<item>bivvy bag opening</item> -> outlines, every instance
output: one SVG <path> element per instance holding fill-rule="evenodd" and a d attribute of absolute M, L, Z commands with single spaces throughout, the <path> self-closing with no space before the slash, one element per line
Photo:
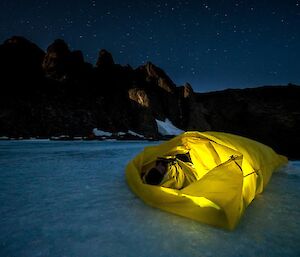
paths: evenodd
<path fill-rule="evenodd" d="M 127 182 L 132 191 L 146 203 L 154 207 L 208 224 L 228 229 L 234 229 L 238 223 L 245 209 L 257 195 L 262 192 L 269 181 L 273 171 L 287 162 L 287 158 L 274 152 L 270 147 L 250 139 L 226 133 L 216 132 L 186 132 L 174 138 L 157 146 L 149 146 L 128 163 L 126 170 L 126 176 Z M 148 185 L 143 177 L 155 166 L 158 158 L 169 158 L 173 160 L 168 169 L 168 178 L 164 178 L 160 185 Z M 176 157 L 188 154 L 189 162 Z"/>

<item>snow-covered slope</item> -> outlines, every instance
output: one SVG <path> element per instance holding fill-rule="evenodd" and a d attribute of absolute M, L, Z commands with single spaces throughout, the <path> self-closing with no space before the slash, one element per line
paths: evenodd
<path fill-rule="evenodd" d="M 109 137 L 114 136 L 121 137 L 127 135 L 129 135 L 143 139 L 144 138 L 145 138 L 144 136 L 135 132 L 131 130 L 129 130 L 126 132 L 118 132 L 113 134 L 113 133 L 100 130 L 96 128 L 93 129 L 93 133 L 95 136 L 102 137 Z"/>
<path fill-rule="evenodd" d="M 135 132 L 131 130 L 128 130 L 128 134 L 141 138 L 144 138 L 144 136 Z"/>
<path fill-rule="evenodd" d="M 105 136 L 109 137 L 112 136 L 112 133 L 103 131 L 96 128 L 94 128 L 93 131 L 94 135 L 97 136 Z"/>
<path fill-rule="evenodd" d="M 165 119 L 165 121 L 161 121 L 156 119 L 157 126 L 158 128 L 158 132 L 162 135 L 166 136 L 169 135 L 178 135 L 184 132 L 184 131 L 174 126 L 170 120 L 169 119 Z"/>

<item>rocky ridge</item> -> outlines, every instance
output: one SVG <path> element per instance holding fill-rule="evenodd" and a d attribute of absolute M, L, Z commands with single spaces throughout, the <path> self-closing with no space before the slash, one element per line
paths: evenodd
<path fill-rule="evenodd" d="M 177 127 L 184 130 L 211 130 L 229 132 L 256 139 L 271 146 L 279 152 L 287 155 L 292 158 L 300 158 L 297 147 L 300 143 L 300 137 L 297 133 L 300 129 L 300 87 L 295 85 L 262 87 L 245 89 L 230 89 L 222 91 L 206 93 L 196 93 L 189 83 L 178 87 L 164 71 L 150 62 L 135 69 L 128 65 L 124 66 L 115 63 L 112 55 L 105 49 L 100 50 L 98 60 L 95 66 L 84 61 L 82 51 L 72 51 L 65 41 L 59 39 L 54 41 L 48 48 L 46 53 L 33 43 L 22 37 L 15 36 L 5 41 L 0 47 L 0 77 L 1 81 L 0 110 L 0 136 L 17 138 L 21 137 L 25 138 L 36 137 L 48 138 L 52 137 L 58 139 L 63 135 L 67 135 L 65 139 L 94 138 L 93 128 L 97 128 L 117 135 L 121 131 L 127 132 L 122 135 L 122 139 L 135 139 L 134 134 L 127 131 L 143 135 L 147 138 L 159 138 L 156 120 L 163 120 L 168 119 Z"/>

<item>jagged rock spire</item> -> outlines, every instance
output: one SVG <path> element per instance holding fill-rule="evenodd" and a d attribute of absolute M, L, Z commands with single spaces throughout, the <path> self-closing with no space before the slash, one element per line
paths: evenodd
<path fill-rule="evenodd" d="M 99 67 L 107 67 L 111 66 L 115 64 L 112 56 L 111 53 L 104 49 L 101 49 L 99 53 L 98 62 L 97 60 L 96 66 Z"/>
<path fill-rule="evenodd" d="M 148 62 L 144 65 L 139 67 L 138 70 L 142 72 L 145 77 L 146 80 L 149 81 L 154 82 L 158 86 L 162 88 L 167 91 L 167 92 L 172 93 L 176 90 L 176 86 L 166 73 L 161 69 L 150 62 Z"/>
<path fill-rule="evenodd" d="M 60 39 L 56 39 L 47 49 L 47 53 L 44 59 L 43 64 L 43 68 L 46 73 L 48 76 L 56 79 L 60 79 L 65 73 L 68 60 L 69 57 L 71 52 L 68 46 L 64 40 Z"/>

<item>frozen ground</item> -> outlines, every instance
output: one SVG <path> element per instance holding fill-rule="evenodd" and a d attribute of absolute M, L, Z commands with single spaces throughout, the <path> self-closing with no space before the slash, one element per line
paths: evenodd
<path fill-rule="evenodd" d="M 198 256 L 300 256 L 300 161 L 290 162 L 288 167 L 273 176 L 264 194 L 259 197 L 250 205 L 236 230 L 232 232 L 221 230 L 152 208 L 144 204 L 130 191 L 125 182 L 124 171 L 126 163 L 145 146 L 152 143 L 146 142 L 96 142 L 10 141 L 1 141 L 0 146 L 0 257 L 69 256 L 145 257 L 168 256 L 173 257 Z"/>

